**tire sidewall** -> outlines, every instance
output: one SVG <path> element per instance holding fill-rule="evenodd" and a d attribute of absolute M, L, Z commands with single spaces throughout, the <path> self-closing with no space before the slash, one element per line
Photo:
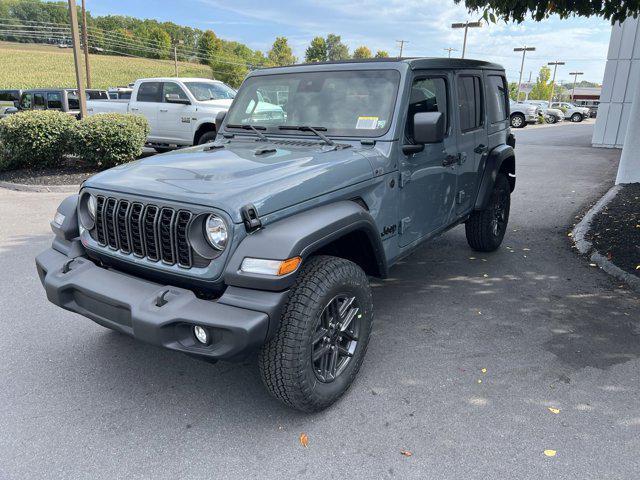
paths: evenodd
<path fill-rule="evenodd" d="M 214 131 L 210 131 L 202 134 L 198 139 L 197 145 L 201 145 L 212 142 L 215 140 L 216 136 L 216 132 Z"/>
<path fill-rule="evenodd" d="M 514 128 L 522 128 L 525 126 L 526 122 L 525 118 L 522 115 L 518 114 L 514 114 L 511 119 L 511 126 Z M 521 123 L 519 125 L 514 123 L 514 122 L 516 118 L 520 120 Z"/>

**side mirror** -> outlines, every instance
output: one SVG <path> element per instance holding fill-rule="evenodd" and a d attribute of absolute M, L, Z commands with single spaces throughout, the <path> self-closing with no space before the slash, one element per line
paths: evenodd
<path fill-rule="evenodd" d="M 443 114 L 440 112 L 420 112 L 415 114 L 413 119 L 414 125 L 414 138 L 417 144 L 425 144 L 438 143 L 442 142 L 445 136 L 445 123 Z"/>
<path fill-rule="evenodd" d="M 168 103 L 178 104 L 189 105 L 191 104 L 190 100 L 183 98 L 182 98 L 177 94 L 166 94 L 165 97 L 165 101 Z"/>
<path fill-rule="evenodd" d="M 218 112 L 215 118 L 215 122 L 216 132 L 220 132 L 222 124 L 225 118 L 227 111 L 221 111 L 219 112 Z"/>

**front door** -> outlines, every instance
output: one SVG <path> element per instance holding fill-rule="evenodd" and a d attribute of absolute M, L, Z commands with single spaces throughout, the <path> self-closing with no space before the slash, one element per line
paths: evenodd
<path fill-rule="evenodd" d="M 462 216 L 472 209 L 478 185 L 479 177 L 478 173 L 480 164 L 488 150 L 487 145 L 488 141 L 485 123 L 483 84 L 482 73 L 478 71 L 465 71 L 456 75 L 456 93 L 459 129 L 458 130 L 458 143 L 457 147 L 460 155 L 460 164 L 458 170 L 458 181 L 456 199 L 456 216 Z"/>
<path fill-rule="evenodd" d="M 162 101 L 162 82 L 154 81 L 149 81 L 140 83 L 135 99 L 130 100 L 130 113 L 143 115 L 147 119 L 150 129 L 149 140 L 159 142 L 158 111 Z"/>
<path fill-rule="evenodd" d="M 163 82 L 163 103 L 160 105 L 158 113 L 158 128 L 162 138 L 168 143 L 185 143 L 189 144 L 193 141 L 192 124 L 192 116 L 193 106 L 166 102 L 166 94 L 174 94 L 185 100 L 189 99 L 182 87 L 176 83 L 172 82 Z"/>
<path fill-rule="evenodd" d="M 441 143 L 424 145 L 424 150 L 418 153 L 408 154 L 401 153 L 400 170 L 400 246 L 405 247 L 438 230 L 447 225 L 451 218 L 455 200 L 457 175 L 456 138 L 452 133 L 450 99 L 451 76 L 447 73 L 425 72 L 416 72 L 411 89 L 409 105 L 406 113 L 403 144 L 407 145 L 415 144 L 413 137 L 413 116 L 419 112 L 440 112 L 444 115 L 447 128 L 446 136 Z"/>

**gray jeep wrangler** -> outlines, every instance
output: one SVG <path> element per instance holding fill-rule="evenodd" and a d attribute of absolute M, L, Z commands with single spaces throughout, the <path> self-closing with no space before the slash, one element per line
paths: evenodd
<path fill-rule="evenodd" d="M 463 222 L 470 247 L 487 253 L 499 248 L 506 230 L 515 178 L 514 137 L 510 134 L 508 90 L 503 67 L 477 60 L 396 59 L 303 65 L 254 71 L 246 78 L 225 118 L 219 116 L 215 142 L 149 158 L 107 170 L 85 181 L 79 193 L 62 201 L 51 224 L 55 236 L 52 247 L 36 257 L 38 273 L 51 302 L 137 339 L 208 360 L 238 360 L 257 350 L 262 380 L 271 394 L 289 406 L 309 412 L 330 406 L 349 388 L 363 362 L 373 323 L 373 302 L 368 277 L 386 277 L 390 268 L 427 240 Z"/>

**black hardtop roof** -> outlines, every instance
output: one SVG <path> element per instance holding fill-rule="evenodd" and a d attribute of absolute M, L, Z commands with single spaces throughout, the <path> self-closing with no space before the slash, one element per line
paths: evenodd
<path fill-rule="evenodd" d="M 404 57 L 402 58 L 390 58 L 354 59 L 331 62 L 324 62 L 304 63 L 281 67 L 272 67 L 257 70 L 282 70 L 295 69 L 299 67 L 319 66 L 328 65 L 343 66 L 345 70 L 354 65 L 359 64 L 373 65 L 378 64 L 389 66 L 389 64 L 407 65 L 412 69 L 479 69 L 504 70 L 504 67 L 498 64 L 481 60 L 431 57 Z"/>

